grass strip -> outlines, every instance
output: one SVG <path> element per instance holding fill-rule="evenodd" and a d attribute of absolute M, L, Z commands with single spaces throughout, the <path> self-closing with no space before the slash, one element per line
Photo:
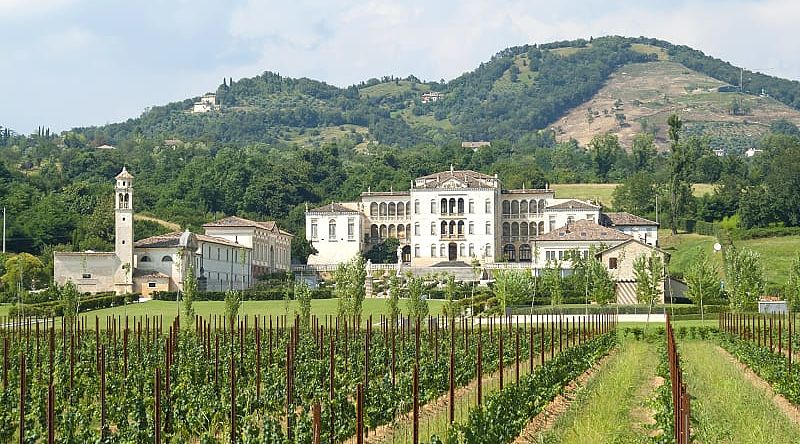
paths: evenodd
<path fill-rule="evenodd" d="M 685 376 L 692 398 L 692 437 L 696 442 L 733 443 L 800 443 L 800 427 L 792 422 L 773 402 L 769 393 L 756 387 L 736 365 L 722 353 L 712 341 L 686 341 L 679 345 Z"/>

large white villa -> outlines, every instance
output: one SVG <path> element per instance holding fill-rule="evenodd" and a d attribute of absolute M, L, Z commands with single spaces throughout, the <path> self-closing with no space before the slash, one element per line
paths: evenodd
<path fill-rule="evenodd" d="M 566 251 L 573 249 L 588 252 L 591 246 L 609 246 L 633 238 L 652 246 L 657 246 L 657 223 L 626 213 L 601 213 L 601 207 L 591 202 L 557 197 L 552 189 L 504 189 L 497 175 L 492 176 L 469 170 L 456 170 L 452 170 L 415 178 L 409 191 L 363 192 L 360 201 L 333 203 L 306 211 L 306 236 L 318 253 L 309 257 L 309 264 L 339 264 L 389 238 L 397 238 L 401 244 L 400 259 L 412 267 L 426 267 L 444 263 L 471 263 L 475 258 L 483 265 L 499 262 L 522 262 L 536 266 L 552 259 L 564 260 Z M 578 232 L 568 237 L 572 224 Z"/>
<path fill-rule="evenodd" d="M 291 269 L 290 247 L 292 235 L 279 229 L 275 221 L 254 221 L 233 216 L 203 225 L 205 234 L 178 231 L 134 241 L 134 177 L 125 168 L 116 176 L 115 197 L 115 250 L 111 252 L 54 252 L 54 281 L 62 285 L 69 281 L 75 283 L 81 292 L 139 293 L 146 297 L 156 291 L 182 291 L 184 279 L 190 265 L 194 268 L 200 290 L 216 291 L 249 288 L 255 278 L 264 273 L 287 271 Z"/>

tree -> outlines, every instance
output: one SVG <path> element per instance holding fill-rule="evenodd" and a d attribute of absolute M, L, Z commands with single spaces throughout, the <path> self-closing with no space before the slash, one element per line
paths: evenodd
<path fill-rule="evenodd" d="M 608 180 L 608 176 L 621 149 L 619 143 L 617 136 L 611 133 L 595 136 L 591 141 L 589 145 L 591 149 L 592 159 L 596 175 L 601 182 L 606 183 Z"/>
<path fill-rule="evenodd" d="M 22 290 L 34 290 L 41 287 L 48 279 L 45 275 L 45 269 L 44 265 L 40 259 L 28 253 L 21 253 L 6 259 L 5 265 L 5 274 L 0 278 L 6 288 L 13 289 L 19 288 Z"/>
<path fill-rule="evenodd" d="M 79 297 L 80 295 L 76 286 L 72 281 L 68 281 L 64 286 L 59 289 L 59 293 L 62 310 L 62 315 L 64 319 L 64 323 L 71 331 L 75 326 L 75 322 L 77 318 L 79 303 Z"/>
<path fill-rule="evenodd" d="M 789 307 L 792 312 L 800 311 L 800 254 L 799 252 L 792 262 L 785 287 L 785 294 Z"/>
<path fill-rule="evenodd" d="M 508 269 L 504 270 L 497 270 L 493 272 L 494 282 L 493 289 L 496 299 L 500 303 L 501 313 L 505 315 L 507 306 L 520 303 L 530 294 L 533 284 L 530 272 L 527 270 L 521 270 Z"/>
<path fill-rule="evenodd" d="M 648 311 L 647 324 L 649 324 L 649 318 L 653 308 L 662 293 L 662 285 L 664 277 L 664 267 L 662 257 L 654 252 L 649 256 L 643 254 L 639 256 L 634 260 L 633 265 L 634 274 L 636 281 L 636 294 L 638 303 L 648 305 Z"/>
<path fill-rule="evenodd" d="M 656 193 L 656 183 L 653 175 L 645 172 L 637 172 L 627 178 L 618 186 L 614 189 L 613 196 L 613 204 L 615 209 L 630 212 L 634 214 L 640 214 L 647 213 L 654 210 L 654 197 Z"/>
<path fill-rule="evenodd" d="M 685 151 L 679 141 L 680 133 L 683 124 L 681 119 L 678 115 L 673 113 L 669 117 L 667 122 L 669 126 L 669 137 L 671 141 L 671 154 L 669 163 L 670 177 L 669 187 L 670 199 L 670 230 L 673 235 L 677 235 L 677 227 L 678 215 L 681 214 L 687 198 L 686 191 L 689 188 L 686 182 L 688 160 L 685 154 Z"/>
<path fill-rule="evenodd" d="M 631 153 L 634 172 L 645 172 L 652 171 L 652 164 L 653 160 L 656 156 L 657 152 L 654 142 L 654 138 L 652 134 L 637 134 L 634 138 Z"/>
<path fill-rule="evenodd" d="M 755 303 L 764 290 L 765 286 L 764 270 L 759 254 L 747 248 L 739 249 L 732 245 L 724 248 L 725 287 L 729 298 L 731 309 L 737 312 L 745 311 L 750 305 Z"/>
<path fill-rule="evenodd" d="M 451 274 L 448 274 L 445 278 L 445 287 L 444 291 L 445 295 L 445 303 L 443 307 L 443 311 L 446 317 L 450 320 L 454 319 L 458 313 L 457 307 L 454 301 L 456 296 L 457 290 L 457 286 L 455 281 L 455 277 Z"/>
<path fill-rule="evenodd" d="M 307 329 L 310 324 L 311 310 L 312 290 L 304 280 L 297 280 L 294 285 L 294 294 L 298 304 L 300 321 L 302 326 Z"/>
<path fill-rule="evenodd" d="M 387 300 L 387 309 L 390 325 L 396 326 L 399 315 L 399 300 L 401 291 L 400 278 L 394 275 L 389 278 L 389 296 Z"/>
<path fill-rule="evenodd" d="M 426 300 L 423 294 L 425 287 L 424 280 L 419 277 L 415 277 L 409 273 L 407 283 L 408 295 L 409 299 L 407 304 L 408 314 L 411 319 L 420 320 L 429 315 L 429 308 Z"/>
<path fill-rule="evenodd" d="M 193 306 L 193 302 L 197 292 L 197 281 L 193 265 L 189 265 L 187 268 L 186 275 L 184 278 L 182 297 L 184 315 L 188 318 L 194 317 L 195 313 Z"/>
<path fill-rule="evenodd" d="M 615 283 L 609 272 L 600 260 L 595 257 L 590 250 L 590 256 L 587 262 L 588 281 L 590 282 L 589 298 L 594 302 L 601 305 L 605 305 L 616 300 Z"/>
<path fill-rule="evenodd" d="M 395 238 L 387 238 L 387 239 L 375 245 L 368 251 L 364 254 L 364 258 L 376 264 L 394 264 L 398 263 L 397 250 L 400 244 L 399 240 Z"/>
<path fill-rule="evenodd" d="M 360 319 L 362 311 L 362 306 L 365 295 L 366 270 L 364 258 L 358 255 L 348 262 L 340 264 L 334 273 L 334 278 L 336 285 L 336 294 L 339 299 L 337 312 L 339 316 L 352 316 Z"/>
<path fill-rule="evenodd" d="M 720 290 L 718 270 L 716 266 L 709 261 L 705 252 L 701 249 L 695 257 L 694 261 L 684 276 L 688 287 L 687 296 L 696 304 L 700 306 L 701 314 L 701 319 L 704 319 L 704 302 L 719 300 Z"/>
<path fill-rule="evenodd" d="M 561 271 L 561 263 L 556 260 L 548 260 L 545 265 L 542 275 L 542 285 L 549 294 L 551 299 L 551 306 L 555 307 L 562 304 L 563 300 L 563 285 Z"/>
<path fill-rule="evenodd" d="M 239 310 L 241 305 L 241 301 L 239 292 L 232 289 L 230 289 L 225 292 L 224 300 L 225 306 L 225 313 L 231 327 L 232 328 L 237 318 Z"/>

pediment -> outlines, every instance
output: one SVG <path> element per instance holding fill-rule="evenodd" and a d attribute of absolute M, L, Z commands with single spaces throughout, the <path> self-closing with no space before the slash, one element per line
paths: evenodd
<path fill-rule="evenodd" d="M 454 178 L 450 178 L 442 183 L 440 186 L 442 188 L 465 188 L 467 185 L 463 182 L 459 180 Z"/>

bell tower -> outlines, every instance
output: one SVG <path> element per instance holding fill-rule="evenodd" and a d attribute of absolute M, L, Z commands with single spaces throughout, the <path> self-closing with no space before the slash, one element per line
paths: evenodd
<path fill-rule="evenodd" d="M 133 260 L 133 242 L 134 238 L 133 223 L 133 217 L 134 213 L 133 204 L 133 182 L 134 176 L 129 173 L 124 166 L 122 170 L 115 178 L 116 179 L 115 190 L 115 253 L 121 263 L 122 271 L 122 275 L 117 282 L 126 286 L 130 285 L 129 289 L 132 289 Z"/>

